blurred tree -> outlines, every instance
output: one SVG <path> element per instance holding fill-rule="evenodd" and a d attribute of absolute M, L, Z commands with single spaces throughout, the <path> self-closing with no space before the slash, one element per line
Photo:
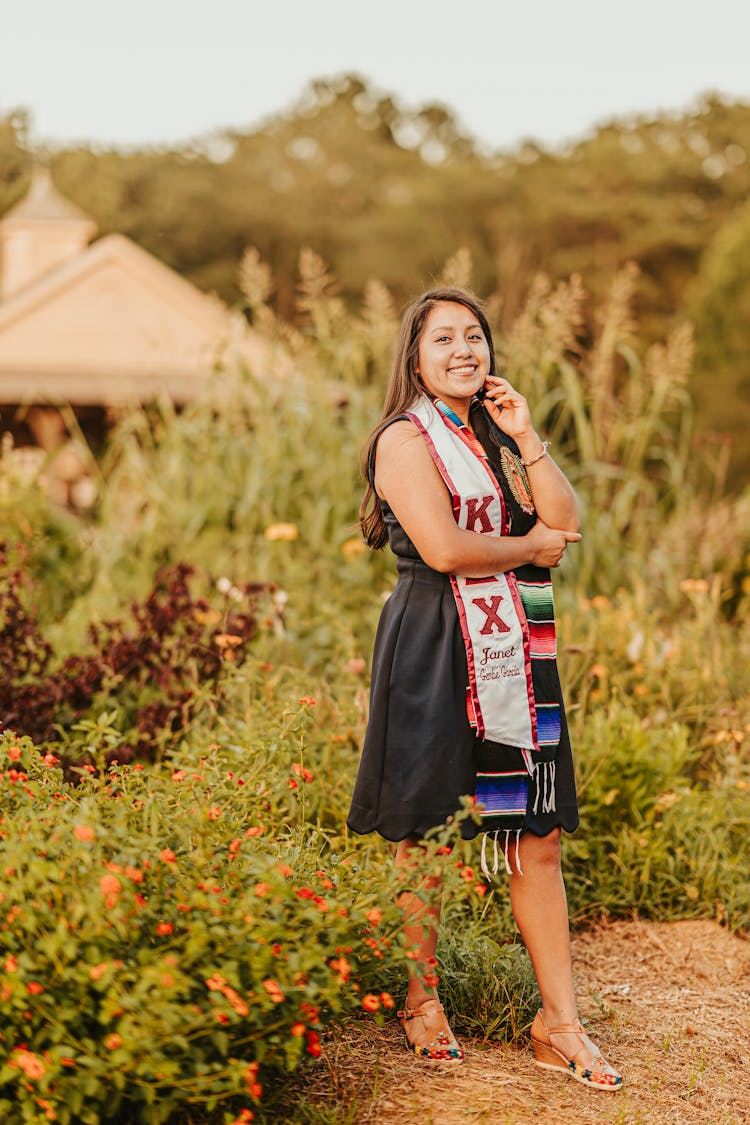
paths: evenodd
<path fill-rule="evenodd" d="M 243 300 L 238 271 L 245 252 L 251 245 L 272 270 L 274 311 L 283 318 L 298 318 L 297 279 L 301 248 L 315 250 L 339 281 L 342 301 L 357 306 L 370 281 L 377 279 L 389 289 L 397 307 L 438 276 L 446 259 L 463 247 L 471 257 L 475 288 L 492 296 L 492 307 L 503 327 L 509 325 L 522 305 L 531 280 L 540 270 L 554 283 L 580 273 L 596 304 L 604 297 L 614 273 L 632 259 L 641 267 L 634 306 L 647 342 L 665 338 L 683 319 L 690 287 L 701 268 L 702 305 L 713 273 L 701 266 L 703 250 L 750 193 L 750 106 L 708 96 L 689 113 L 609 122 L 569 148 L 551 153 L 527 141 L 511 153 L 493 154 L 480 150 L 444 105 L 409 108 L 354 74 L 313 81 L 295 105 L 252 130 L 216 132 L 179 148 L 121 152 L 74 148 L 51 154 L 56 186 L 98 221 L 101 233 L 121 230 L 203 288 L 231 302 Z M 29 163 L 24 115 L 18 113 L 0 122 L 0 213 L 24 191 Z M 710 345 L 710 317 L 700 330 L 700 348 Z"/>
<path fill-rule="evenodd" d="M 750 430 L 750 199 L 735 211 L 721 228 L 705 252 L 693 292 L 691 310 L 695 324 L 697 349 L 692 384 L 701 429 L 732 435 L 733 440 L 730 481 L 750 481 L 750 446 L 747 435 Z"/>
<path fill-rule="evenodd" d="M 24 194 L 30 182 L 31 164 L 31 157 L 28 147 L 28 115 L 22 111 L 17 111 L 0 119 L 0 216 Z"/>

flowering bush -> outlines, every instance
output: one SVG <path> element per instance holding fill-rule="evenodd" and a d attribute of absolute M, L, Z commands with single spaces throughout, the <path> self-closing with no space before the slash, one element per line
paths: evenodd
<path fill-rule="evenodd" d="M 0 868 L 5 876 L 0 901 L 0 1113 L 4 1122 L 47 1120 L 92 1123 L 112 1119 L 127 1108 L 129 1119 L 161 1123 L 178 1106 L 211 1110 L 242 1098 L 247 1111 L 262 1097 L 264 1073 L 294 1069 L 303 1058 L 319 1056 L 322 1024 L 346 1010 L 385 1011 L 395 1006 L 382 978 L 403 956 L 392 940 L 397 921 L 386 888 L 326 847 L 324 836 L 308 825 L 284 823 L 285 808 L 300 787 L 314 783 L 311 773 L 299 762 L 280 763 L 258 749 L 242 762 L 237 749 L 211 746 L 193 766 L 153 768 L 113 764 L 105 776 L 83 768 L 78 786 L 66 785 L 54 754 L 40 755 L 28 739 L 5 734 L 0 745 L 4 797 L 0 836 Z"/>

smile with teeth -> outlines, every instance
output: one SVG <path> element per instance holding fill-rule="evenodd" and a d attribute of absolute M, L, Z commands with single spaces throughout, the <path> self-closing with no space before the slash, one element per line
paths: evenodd
<path fill-rule="evenodd" d="M 477 365 L 465 365 L 454 367 L 448 369 L 449 373 L 454 374 L 467 374 L 469 375 L 474 374 L 477 369 Z"/>

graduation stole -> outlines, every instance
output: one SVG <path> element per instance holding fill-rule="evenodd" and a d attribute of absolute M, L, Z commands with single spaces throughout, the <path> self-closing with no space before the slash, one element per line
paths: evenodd
<path fill-rule="evenodd" d="M 520 749 L 529 775 L 538 774 L 537 765 L 554 760 L 560 735 L 558 704 L 538 703 L 534 691 L 532 657 L 538 655 L 524 601 L 515 573 L 508 571 L 477 578 L 449 575 L 466 650 L 468 671 L 467 718 L 479 738 Z M 482 446 L 461 419 L 441 401 L 420 396 L 404 415 L 418 427 L 451 496 L 454 518 L 460 528 L 498 537 L 509 533 L 509 522 L 503 495 Z M 554 622 L 543 621 L 545 658 L 554 658 Z M 544 793 L 543 801 L 549 809 L 552 795 Z M 541 590 L 531 589 L 531 597 L 538 600 Z M 530 617 L 537 616 L 529 605 Z"/>

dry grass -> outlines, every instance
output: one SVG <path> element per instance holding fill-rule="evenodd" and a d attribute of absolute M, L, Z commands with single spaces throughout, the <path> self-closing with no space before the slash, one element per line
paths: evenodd
<path fill-rule="evenodd" d="M 465 1064 L 448 1071 L 418 1063 L 401 1046 L 401 1033 L 394 1020 L 381 1030 L 371 1025 L 350 1025 L 326 1043 L 325 1062 L 306 1074 L 304 1100 L 311 1114 L 293 1119 L 371 1125 L 592 1125 L 607 1121 L 624 1125 L 743 1125 L 750 1122 L 750 944 L 709 921 L 670 923 L 619 922 L 579 934 L 574 939 L 574 961 L 581 1012 L 593 1037 L 625 1074 L 627 1087 L 618 1094 L 598 1093 L 534 1067 L 529 1050 L 467 1042 Z"/>

